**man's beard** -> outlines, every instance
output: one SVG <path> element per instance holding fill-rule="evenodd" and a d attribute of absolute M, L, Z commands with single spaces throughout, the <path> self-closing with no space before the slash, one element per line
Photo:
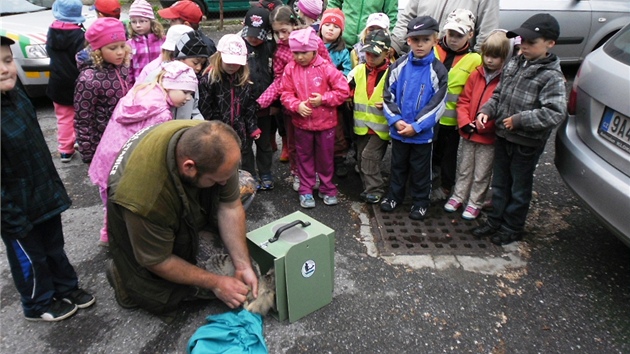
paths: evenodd
<path fill-rule="evenodd" d="M 194 176 L 190 177 L 186 175 L 180 174 L 180 178 L 182 182 L 186 185 L 193 187 L 199 188 L 199 183 L 200 175 L 197 171 Z"/>

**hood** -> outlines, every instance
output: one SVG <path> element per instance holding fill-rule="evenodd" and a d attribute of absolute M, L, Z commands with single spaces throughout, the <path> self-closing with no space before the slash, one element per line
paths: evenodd
<path fill-rule="evenodd" d="M 158 85 L 151 89 L 145 88 L 138 91 L 135 87 L 119 101 L 117 109 L 118 113 L 113 115 L 113 119 L 118 123 L 122 125 L 140 122 L 170 110 L 166 94 Z"/>
<path fill-rule="evenodd" d="M 69 50 L 75 47 L 75 42 L 68 37 L 66 31 L 79 29 L 84 31 L 84 28 L 80 25 L 67 23 L 56 20 L 51 26 L 48 32 L 47 42 L 47 46 L 53 49 L 58 51 Z"/>

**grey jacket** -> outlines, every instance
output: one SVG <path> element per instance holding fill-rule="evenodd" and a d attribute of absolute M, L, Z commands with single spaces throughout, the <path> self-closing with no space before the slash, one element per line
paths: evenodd
<path fill-rule="evenodd" d="M 500 82 L 490 99 L 480 110 L 496 121 L 495 125 L 497 135 L 515 143 L 528 146 L 541 146 L 546 142 L 553 128 L 563 121 L 567 114 L 566 107 L 567 106 L 565 80 L 561 71 L 559 58 L 554 54 L 548 54 L 545 58 L 530 62 L 522 55 L 512 58 L 504 69 Z M 513 117 L 513 130 L 507 130 L 502 121 L 509 117 Z"/>

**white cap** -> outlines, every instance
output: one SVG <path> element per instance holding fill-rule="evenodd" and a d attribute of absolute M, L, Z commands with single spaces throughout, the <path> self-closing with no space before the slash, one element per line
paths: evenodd
<path fill-rule="evenodd" d="M 376 26 L 382 29 L 387 30 L 389 31 L 390 23 L 389 17 L 386 14 L 382 13 L 374 13 L 370 15 L 369 16 L 366 23 L 366 27 Z"/>
<path fill-rule="evenodd" d="M 217 45 L 217 49 L 221 54 L 221 60 L 228 64 L 232 64 L 247 65 L 247 58 L 248 54 L 246 45 L 244 41 L 240 35 L 232 34 L 225 34 L 219 41 Z"/>
<path fill-rule="evenodd" d="M 183 34 L 194 31 L 190 26 L 184 25 L 179 24 L 170 26 L 167 31 L 165 40 L 161 47 L 161 48 L 165 50 L 174 51 L 177 43 Z"/>
<path fill-rule="evenodd" d="M 456 9 L 447 16 L 443 30 L 453 30 L 463 35 L 465 35 L 474 29 L 475 23 L 475 17 L 473 13 L 469 10 L 463 9 Z"/>

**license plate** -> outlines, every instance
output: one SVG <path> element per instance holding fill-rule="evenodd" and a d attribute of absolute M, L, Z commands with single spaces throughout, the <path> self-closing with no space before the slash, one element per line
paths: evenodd
<path fill-rule="evenodd" d="M 630 118 L 623 115 L 609 108 L 604 111 L 604 115 L 598 131 L 602 137 L 619 147 L 626 152 L 630 153 Z"/>

